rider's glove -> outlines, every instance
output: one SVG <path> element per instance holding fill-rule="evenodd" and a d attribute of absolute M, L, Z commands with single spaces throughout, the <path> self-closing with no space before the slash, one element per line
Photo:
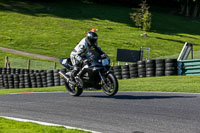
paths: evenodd
<path fill-rule="evenodd" d="M 87 59 L 86 58 L 83 62 L 83 64 L 89 64 L 89 60 Z"/>

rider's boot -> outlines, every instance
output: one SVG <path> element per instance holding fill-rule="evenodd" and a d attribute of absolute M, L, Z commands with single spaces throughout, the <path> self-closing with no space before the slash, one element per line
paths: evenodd
<path fill-rule="evenodd" d="M 76 83 L 75 77 L 77 76 L 77 75 L 79 71 L 78 67 L 76 66 L 74 66 L 74 68 L 71 73 L 71 80 L 75 85 Z"/>

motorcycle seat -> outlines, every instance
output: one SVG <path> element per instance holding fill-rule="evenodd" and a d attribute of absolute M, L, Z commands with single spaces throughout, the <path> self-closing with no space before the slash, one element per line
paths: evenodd
<path fill-rule="evenodd" d="M 62 58 L 64 59 L 60 59 L 60 63 L 64 66 L 69 69 L 73 67 L 72 63 L 70 58 Z"/>

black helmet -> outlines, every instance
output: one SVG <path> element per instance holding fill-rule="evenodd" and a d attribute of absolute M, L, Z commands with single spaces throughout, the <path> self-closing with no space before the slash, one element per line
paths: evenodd
<path fill-rule="evenodd" d="M 90 46 L 95 46 L 97 42 L 98 36 L 95 32 L 89 31 L 86 36 L 86 39 Z"/>

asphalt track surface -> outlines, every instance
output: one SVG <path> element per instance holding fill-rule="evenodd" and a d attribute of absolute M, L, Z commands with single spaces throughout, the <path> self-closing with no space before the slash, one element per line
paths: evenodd
<path fill-rule="evenodd" d="M 200 133 L 200 94 L 169 93 L 123 92 L 119 92 L 115 97 L 109 97 L 100 92 L 85 92 L 79 97 L 74 97 L 70 96 L 66 93 L 38 93 L 7 95 L 0 95 L 0 116 L 6 116 L 32 120 L 52 123 L 64 125 L 86 129 L 106 133 Z"/>

